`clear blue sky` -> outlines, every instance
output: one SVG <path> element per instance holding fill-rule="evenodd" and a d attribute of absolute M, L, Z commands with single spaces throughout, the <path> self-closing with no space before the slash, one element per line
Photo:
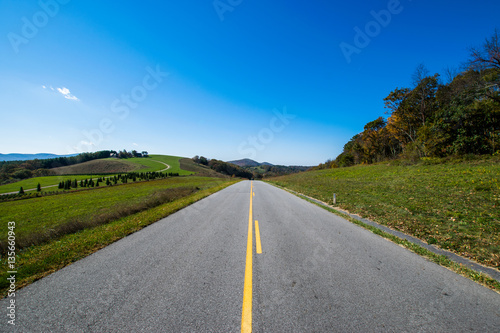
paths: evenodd
<path fill-rule="evenodd" d="M 286 165 L 315 165 L 339 154 L 344 144 L 368 122 L 384 115 L 383 99 L 393 88 L 411 85 L 411 76 L 418 64 L 424 63 L 431 73 L 442 73 L 446 67 L 459 67 L 468 57 L 467 47 L 481 45 L 500 25 L 500 1 L 433 1 L 429 0 L 373 1 L 197 0 L 135 1 L 51 0 L 33 1 L 1 0 L 0 5 L 0 153 L 53 153 L 62 154 L 109 149 L 146 150 L 150 152 L 191 157 L 197 154 L 224 160 L 246 158 Z M 368 36 L 356 38 L 356 27 Z M 372 13 L 379 13 L 378 23 Z"/>

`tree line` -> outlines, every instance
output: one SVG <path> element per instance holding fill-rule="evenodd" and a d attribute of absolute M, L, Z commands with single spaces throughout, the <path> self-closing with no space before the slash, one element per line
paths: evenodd
<path fill-rule="evenodd" d="M 253 173 L 246 170 L 236 165 L 219 160 L 215 159 L 209 159 L 203 156 L 198 156 L 198 155 L 192 158 L 195 163 L 207 166 L 213 170 L 222 174 L 230 176 L 238 177 L 242 178 L 253 179 L 254 177 Z"/>
<path fill-rule="evenodd" d="M 129 172 L 131 173 L 122 174 L 106 177 L 98 177 L 95 181 L 92 178 L 88 179 L 83 179 L 79 181 L 76 179 L 72 180 L 68 179 L 59 183 L 58 188 L 66 190 L 75 189 L 79 187 L 83 188 L 98 187 L 100 186 L 100 183 L 104 183 L 108 186 L 116 185 L 119 183 L 125 184 L 129 182 L 156 180 L 157 179 L 163 179 L 169 177 L 178 177 L 180 173 L 175 173 L 171 172 L 167 173 L 159 172 Z"/>
<path fill-rule="evenodd" d="M 219 173 L 231 176 L 250 179 L 259 179 L 283 175 L 305 171 L 310 167 L 300 166 L 264 165 L 260 165 L 259 167 L 243 167 L 230 163 L 219 160 L 206 158 L 206 157 L 197 155 L 191 159 L 196 163 L 207 166 Z"/>
<path fill-rule="evenodd" d="M 75 156 L 65 157 L 60 157 L 48 159 L 38 159 L 23 161 L 4 161 L 0 162 L 0 182 L 3 184 L 12 180 L 16 181 L 33 177 L 53 175 L 50 169 L 63 166 L 67 166 L 81 163 L 97 159 L 108 158 L 112 152 L 108 150 L 103 151 L 82 153 Z"/>
<path fill-rule="evenodd" d="M 412 76 L 412 87 L 395 88 L 384 100 L 387 118 L 380 117 L 366 124 L 363 131 L 353 137 L 345 145 L 341 154 L 334 160 L 329 160 L 314 169 L 349 166 L 357 164 L 370 163 L 399 158 L 415 160 L 424 157 L 438 157 L 487 154 L 500 154 L 500 42 L 497 29 L 493 35 L 486 39 L 482 47 L 470 49 L 470 56 L 460 72 L 447 69 L 443 80 L 439 74 L 430 75 L 424 65 L 419 65 Z"/>
<path fill-rule="evenodd" d="M 110 151 L 110 156 L 122 159 L 131 158 L 149 157 L 149 155 L 147 151 L 138 152 L 137 150 L 127 151 L 126 149 L 118 151 Z"/>
<path fill-rule="evenodd" d="M 262 165 L 259 167 L 262 171 L 262 173 L 259 173 L 255 174 L 255 179 L 259 179 L 263 178 L 272 177 L 291 174 L 305 171 L 309 169 L 311 167 L 303 166 L 294 166 L 274 165 Z"/>

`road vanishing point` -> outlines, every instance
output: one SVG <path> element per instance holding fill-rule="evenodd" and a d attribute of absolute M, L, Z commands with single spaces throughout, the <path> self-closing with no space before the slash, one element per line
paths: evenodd
<path fill-rule="evenodd" d="M 317 206 L 264 182 L 242 181 L 204 199 L 18 291 L 16 295 L 16 326 L 8 325 L 8 317 L 3 315 L 0 331 L 9 332 L 309 332 L 500 332 L 500 298 L 499 294 L 432 262 Z M 6 315 L 9 299 L 2 299 L 0 306 Z"/>

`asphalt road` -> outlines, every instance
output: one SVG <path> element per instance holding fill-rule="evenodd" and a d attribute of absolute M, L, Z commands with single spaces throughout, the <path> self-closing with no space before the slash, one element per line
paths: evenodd
<path fill-rule="evenodd" d="M 256 253 L 256 231 L 253 227 L 250 257 L 252 262 L 251 291 L 252 318 L 250 324 L 254 332 L 500 332 L 500 295 L 402 248 L 310 203 L 265 183 L 253 181 L 252 217 L 249 221 L 251 182 L 245 181 L 232 186 L 182 210 L 90 256 L 19 291 L 16 296 L 16 328 L 7 324 L 7 299 L 0 301 L 0 331 L 42 332 L 239 332 L 242 326 L 242 307 L 247 259 L 248 225 L 258 219 L 262 251 L 261 255 Z"/>

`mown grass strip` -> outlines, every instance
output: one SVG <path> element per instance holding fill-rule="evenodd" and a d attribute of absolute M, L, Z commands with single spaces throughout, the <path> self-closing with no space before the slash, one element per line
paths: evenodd
<path fill-rule="evenodd" d="M 402 246 L 419 255 L 437 264 L 447 268 L 455 272 L 495 291 L 500 293 L 500 282 L 484 274 L 464 266 L 453 261 L 443 255 L 438 255 L 416 244 L 383 231 L 373 226 L 364 223 L 346 214 L 340 212 L 330 207 L 323 205 L 284 187 L 270 182 L 272 184 L 277 187 L 281 188 L 298 197 L 314 204 L 347 220 L 376 234 L 397 244 Z"/>
<path fill-rule="evenodd" d="M 21 288 L 101 249 L 110 244 L 151 224 L 191 204 L 225 188 L 239 181 L 224 181 L 220 180 L 216 183 L 214 182 L 212 187 L 201 190 L 184 198 L 163 204 L 154 208 L 131 215 L 106 224 L 67 235 L 58 239 L 42 245 L 30 247 L 18 252 L 16 260 L 17 272 L 17 287 Z M 0 293 L 3 298 L 8 290 L 6 258 L 2 258 L 2 264 L 0 270 Z"/>

